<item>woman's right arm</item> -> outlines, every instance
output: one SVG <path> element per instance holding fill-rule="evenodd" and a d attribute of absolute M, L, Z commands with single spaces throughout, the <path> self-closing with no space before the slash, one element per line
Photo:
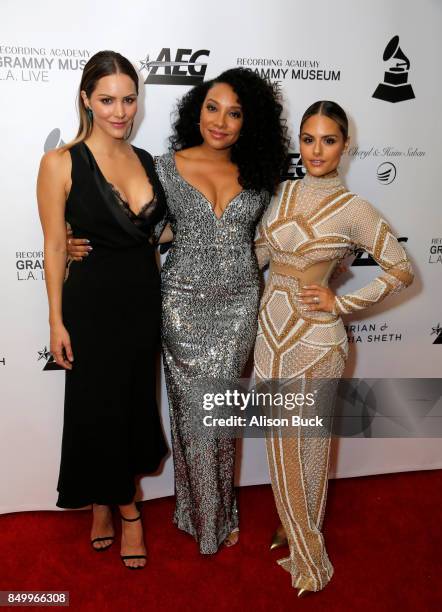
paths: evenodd
<path fill-rule="evenodd" d="M 84 257 L 88 256 L 93 247 L 89 245 L 89 240 L 80 238 L 72 238 L 72 230 L 68 227 L 66 238 L 66 247 L 69 258 L 75 261 L 81 261 Z M 172 242 L 174 238 L 174 235 L 172 231 L 171 226 L 167 224 L 156 241 L 159 244 L 164 244 Z"/>
<path fill-rule="evenodd" d="M 37 194 L 39 213 L 44 235 L 44 261 L 45 279 L 49 303 L 50 349 L 57 363 L 67 369 L 71 369 L 73 358 L 69 334 L 64 326 L 62 316 L 62 289 L 65 275 L 66 261 L 66 236 L 65 213 L 66 192 L 70 174 L 70 153 L 56 150 L 44 155 L 41 162 L 37 182 Z"/>

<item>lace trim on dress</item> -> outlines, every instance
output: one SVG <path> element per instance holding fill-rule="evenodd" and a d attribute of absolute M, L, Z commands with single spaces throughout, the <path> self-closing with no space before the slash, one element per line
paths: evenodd
<path fill-rule="evenodd" d="M 155 192 L 150 202 L 148 202 L 142 206 L 139 212 L 135 214 L 130 207 L 128 202 L 122 197 L 118 189 L 111 183 L 109 183 L 110 187 L 117 198 L 117 200 L 120 205 L 122 209 L 127 215 L 134 223 L 143 223 L 148 220 L 150 216 L 155 209 L 157 204 L 157 196 Z"/>

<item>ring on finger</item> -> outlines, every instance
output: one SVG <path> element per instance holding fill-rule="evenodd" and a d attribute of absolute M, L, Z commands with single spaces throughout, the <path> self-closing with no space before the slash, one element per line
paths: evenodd
<path fill-rule="evenodd" d="M 319 296 L 315 296 L 313 299 L 313 302 L 317 304 L 319 304 L 320 300 Z"/>

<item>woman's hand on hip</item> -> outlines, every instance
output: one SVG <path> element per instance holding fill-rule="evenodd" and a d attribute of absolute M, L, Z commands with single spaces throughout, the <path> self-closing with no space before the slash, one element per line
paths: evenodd
<path fill-rule="evenodd" d="M 66 247 L 69 258 L 75 261 L 82 261 L 83 258 L 88 256 L 91 250 L 93 250 L 89 243 L 89 240 L 80 238 L 72 238 L 72 232 L 69 228 L 67 232 L 66 243 Z"/>
<path fill-rule="evenodd" d="M 311 311 L 316 311 L 334 313 L 335 295 L 330 288 L 315 284 L 304 286 L 297 294 L 301 301 L 306 306 L 306 310 Z"/>

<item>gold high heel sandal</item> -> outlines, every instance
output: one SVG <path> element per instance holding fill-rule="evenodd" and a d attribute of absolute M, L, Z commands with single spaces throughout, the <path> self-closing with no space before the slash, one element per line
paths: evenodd
<path fill-rule="evenodd" d="M 280 525 L 274 533 L 272 537 L 270 548 L 270 550 L 272 550 L 286 546 L 288 546 L 288 541 L 286 536 L 285 531 L 282 525 Z"/>
<path fill-rule="evenodd" d="M 224 539 L 223 544 L 225 547 L 229 547 L 233 546 L 237 544 L 239 540 L 239 528 L 236 528 Z"/>
<path fill-rule="evenodd" d="M 297 590 L 299 591 L 298 592 L 297 596 L 300 598 L 304 597 L 312 593 L 314 591 L 307 590 L 309 589 L 301 588 Z"/>

